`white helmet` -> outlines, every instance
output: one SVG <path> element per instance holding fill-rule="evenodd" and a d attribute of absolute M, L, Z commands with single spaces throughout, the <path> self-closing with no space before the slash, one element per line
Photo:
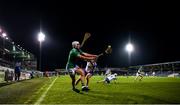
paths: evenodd
<path fill-rule="evenodd" d="M 113 74 L 116 76 L 117 76 L 117 73 Z"/>
<path fill-rule="evenodd" d="M 73 48 L 79 44 L 79 42 L 78 41 L 74 41 L 73 40 L 72 45 Z"/>

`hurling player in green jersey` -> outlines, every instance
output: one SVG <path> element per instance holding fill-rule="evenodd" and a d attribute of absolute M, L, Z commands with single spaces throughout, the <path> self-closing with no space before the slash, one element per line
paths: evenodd
<path fill-rule="evenodd" d="M 68 72 L 72 80 L 72 87 L 73 91 L 80 92 L 79 90 L 75 88 L 75 74 L 77 73 L 81 76 L 82 90 L 83 91 L 89 90 L 84 86 L 85 74 L 82 68 L 81 68 L 77 65 L 78 63 L 78 59 L 85 60 L 83 61 L 88 61 L 97 59 L 98 56 L 96 55 L 83 52 L 80 48 L 80 43 L 77 41 L 73 41 L 72 44 L 72 48 L 70 52 L 69 53 L 68 60 L 66 65 L 66 69 Z"/>

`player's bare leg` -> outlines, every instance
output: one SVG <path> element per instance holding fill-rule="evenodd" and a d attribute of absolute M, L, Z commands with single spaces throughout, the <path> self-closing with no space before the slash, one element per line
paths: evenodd
<path fill-rule="evenodd" d="M 140 81 L 141 81 L 143 77 L 144 76 L 140 76 L 139 82 Z"/>
<path fill-rule="evenodd" d="M 75 85 L 79 85 L 78 84 L 81 80 L 81 76 L 79 76 L 79 78 L 75 81 Z"/>
<path fill-rule="evenodd" d="M 75 88 L 75 75 L 71 74 L 70 75 L 70 76 L 72 80 L 72 87 L 73 91 L 77 92 L 77 93 L 81 92 L 79 90 Z"/>
<path fill-rule="evenodd" d="M 75 71 L 79 74 L 80 74 L 80 76 L 82 87 L 82 91 L 86 90 L 86 87 L 84 85 L 85 78 L 85 74 L 83 70 L 80 68 Z"/>
<path fill-rule="evenodd" d="M 75 88 L 75 75 L 70 75 L 70 76 L 72 80 L 72 87 Z"/>
<path fill-rule="evenodd" d="M 102 81 L 97 81 L 97 83 L 105 82 L 105 80 L 100 80 Z"/>
<path fill-rule="evenodd" d="M 92 75 L 88 73 L 85 78 L 86 78 L 87 83 L 86 81 L 86 86 L 88 89 L 89 83 L 89 81 L 92 76 Z"/>

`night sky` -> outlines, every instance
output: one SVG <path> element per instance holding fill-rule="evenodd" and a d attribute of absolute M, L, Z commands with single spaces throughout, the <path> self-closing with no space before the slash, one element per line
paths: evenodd
<path fill-rule="evenodd" d="M 42 30 L 46 35 L 46 39 L 42 46 L 42 65 L 43 69 L 65 68 L 69 52 L 71 48 L 71 42 L 75 40 L 82 41 L 85 32 L 89 32 L 93 35 L 87 41 L 82 49 L 85 52 L 96 54 L 100 53 L 110 44 L 114 50 L 111 55 L 100 57 L 98 63 L 100 67 L 122 67 L 130 65 L 138 65 L 156 63 L 176 61 L 180 60 L 180 46 L 179 42 L 180 18 L 180 9 L 177 2 L 154 2 L 145 0 L 141 1 L 134 0 L 130 1 L 112 1 L 108 0 L 108 2 L 86 1 L 81 2 L 76 0 L 70 1 L 66 0 L 52 1 L 54 0 L 46 1 L 31 0 L 27 1 L 23 0 L 0 0 L 0 26 L 3 26 L 7 33 L 16 44 L 20 44 L 22 47 L 35 54 L 38 59 L 39 57 L 39 43 L 37 40 L 37 33 L 40 31 L 40 25 Z M 131 43 L 134 44 L 135 50 L 131 56 L 131 62 L 128 61 L 128 53 L 124 50 L 125 46 L 131 38 Z"/>

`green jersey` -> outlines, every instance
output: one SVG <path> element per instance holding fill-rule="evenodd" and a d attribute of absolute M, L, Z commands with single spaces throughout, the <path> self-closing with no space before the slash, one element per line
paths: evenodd
<path fill-rule="evenodd" d="M 76 66 L 77 60 L 78 59 L 77 56 L 81 54 L 82 52 L 83 54 L 83 51 L 79 49 L 79 50 L 75 48 L 73 48 L 70 52 L 68 58 L 68 60 L 66 66 L 67 70 L 69 68 L 74 68 Z"/>

